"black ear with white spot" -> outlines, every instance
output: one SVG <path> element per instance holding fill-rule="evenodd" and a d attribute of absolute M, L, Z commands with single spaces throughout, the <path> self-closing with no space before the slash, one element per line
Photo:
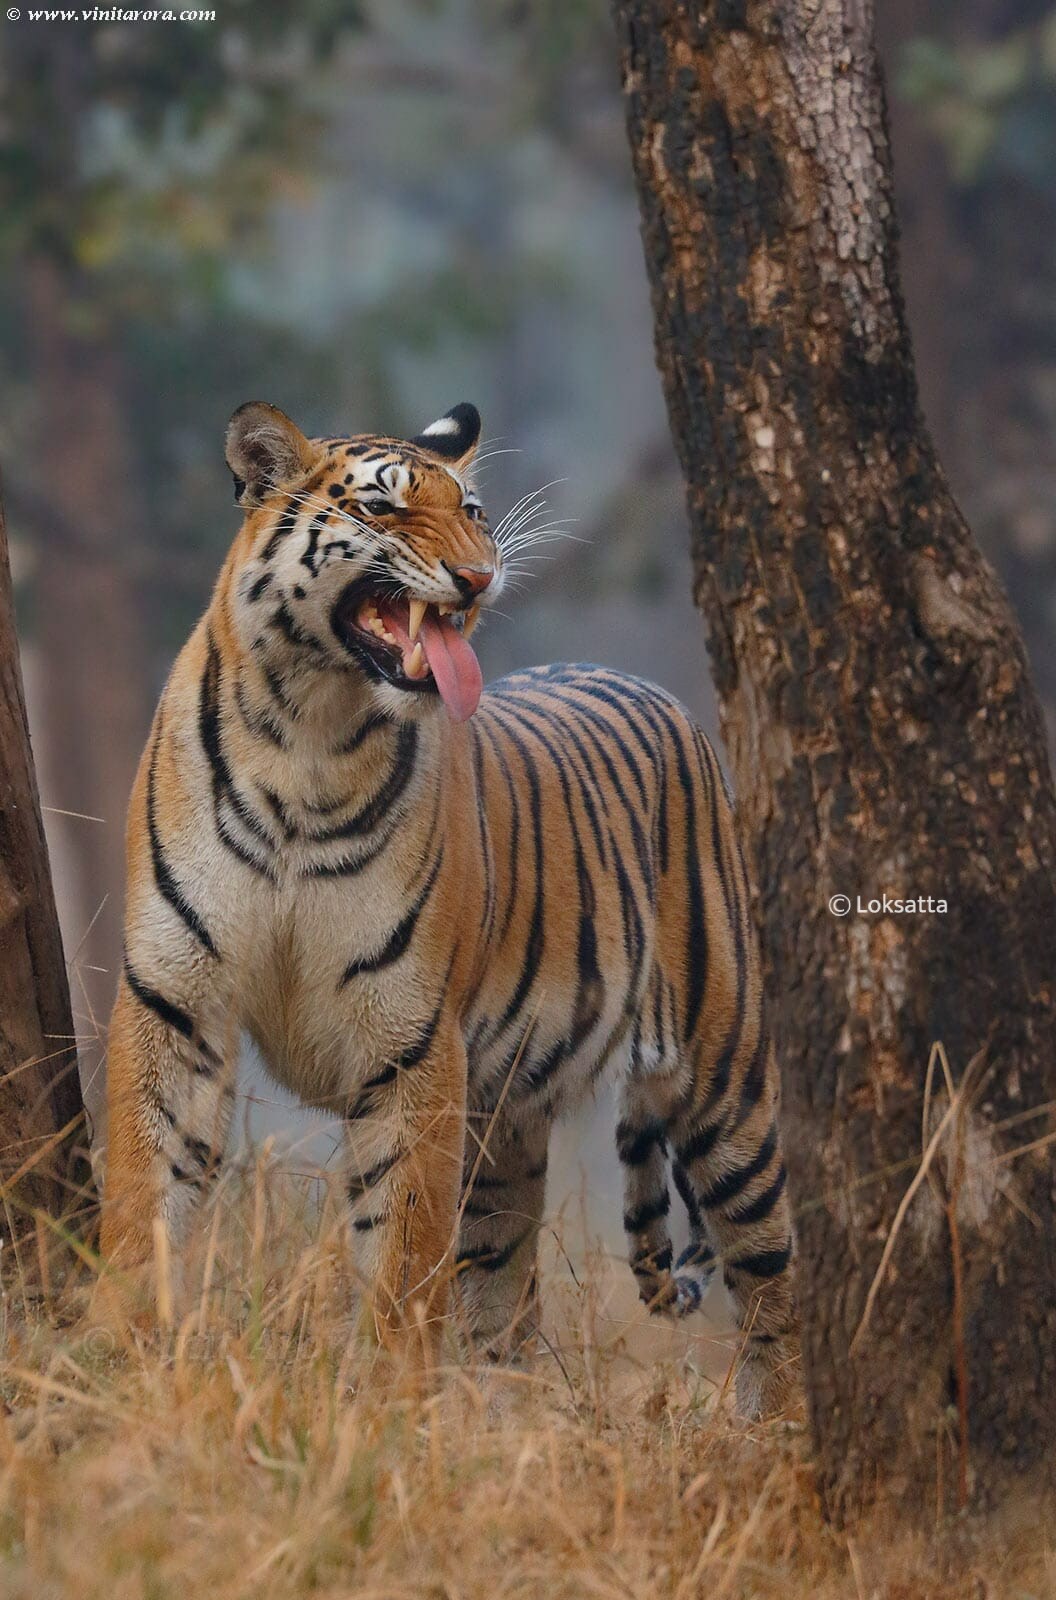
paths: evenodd
<path fill-rule="evenodd" d="M 248 402 L 235 411 L 228 426 L 225 443 L 226 460 L 234 478 L 236 503 L 248 509 L 261 505 L 269 493 L 302 479 L 316 462 L 319 451 L 281 410 L 264 402 Z"/>
<path fill-rule="evenodd" d="M 455 406 L 412 440 L 414 444 L 439 456 L 445 461 L 460 468 L 467 466 L 475 454 L 480 439 L 481 421 L 479 412 L 472 404 L 464 402 Z"/>

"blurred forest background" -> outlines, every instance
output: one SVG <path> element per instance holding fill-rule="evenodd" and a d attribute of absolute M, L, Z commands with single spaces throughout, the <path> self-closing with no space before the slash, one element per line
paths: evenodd
<path fill-rule="evenodd" d="M 655 677 L 681 696 L 714 731 L 702 628 L 691 607 L 682 492 L 653 363 L 651 322 L 606 0 L 219 0 L 212 25 L 6 25 L 2 46 L 0 245 L 6 290 L 0 302 L 0 448 L 35 746 L 91 1110 L 99 1107 L 101 1049 L 120 945 L 124 809 L 138 753 L 171 660 L 205 601 L 238 520 L 221 451 L 225 421 L 239 402 L 258 397 L 283 406 L 307 431 L 380 430 L 409 435 L 463 397 L 480 405 L 491 451 L 482 479 L 493 516 L 538 485 L 577 537 L 555 547 L 479 638 L 486 677 L 544 658 L 592 658 Z M 878 29 L 888 71 L 907 293 L 925 409 L 956 494 L 1020 611 L 1051 728 L 1056 722 L 1056 325 L 1056 6 L 1019 0 L 882 0 Z M 572 1151 L 604 1191 L 612 1124 L 606 1116 L 565 1135 L 565 1189 Z M 290 1122 L 278 1092 L 249 1070 L 246 1083 L 257 1129 Z"/>

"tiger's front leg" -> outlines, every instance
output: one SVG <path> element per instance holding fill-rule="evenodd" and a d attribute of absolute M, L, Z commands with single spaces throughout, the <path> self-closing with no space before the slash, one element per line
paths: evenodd
<path fill-rule="evenodd" d="M 164 991 L 158 979 L 127 960 L 110 1026 L 108 1057 L 108 1127 L 101 1238 L 105 1269 L 97 1304 L 99 1312 L 126 1315 L 149 1307 L 161 1231 L 174 1278 L 179 1278 L 179 1256 L 196 1208 L 218 1172 L 226 1143 L 234 1100 L 234 1057 L 221 1019 L 206 1027 L 182 995 L 171 992 L 172 974 Z"/>
<path fill-rule="evenodd" d="M 412 1365 L 435 1362 L 449 1299 L 466 1121 L 466 1058 L 464 1046 L 455 1024 L 437 1016 L 402 1054 L 365 1085 L 345 1118 L 347 1196 L 350 1208 L 355 1265 L 368 1298 L 369 1317 L 381 1342 L 408 1355 Z"/>

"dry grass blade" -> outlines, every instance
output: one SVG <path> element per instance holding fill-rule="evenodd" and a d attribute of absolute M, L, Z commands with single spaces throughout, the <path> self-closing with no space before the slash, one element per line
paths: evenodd
<path fill-rule="evenodd" d="M 545 1335 L 560 1358 L 563 1378 L 545 1357 L 521 1372 L 467 1370 L 455 1353 L 427 1396 L 392 1389 L 377 1352 L 356 1337 L 332 1194 L 281 1166 L 251 1158 L 228 1169 L 222 1203 L 208 1216 L 183 1275 L 171 1261 L 171 1328 L 118 1345 L 104 1329 L 70 1325 L 84 1290 L 58 1288 L 54 1325 L 38 1305 L 0 1301 L 8 1361 L 0 1370 L 0 1592 L 6 1600 L 181 1600 L 188 1592 L 219 1600 L 395 1600 L 403 1596 L 435 1600 L 582 1600 L 844 1600 L 854 1595 L 962 1600 L 985 1571 L 990 1600 L 1048 1593 L 1044 1529 L 1020 1549 L 973 1550 L 971 1576 L 951 1568 L 947 1556 L 865 1526 L 849 1551 L 820 1520 L 802 1431 L 784 1425 L 741 1427 L 718 1398 L 732 1340 L 642 1318 L 627 1266 L 585 1256 L 570 1241 L 548 1242 L 543 1258 Z"/>
<path fill-rule="evenodd" d="M 985 1046 L 971 1060 L 956 1091 L 927 1143 L 920 1164 L 905 1191 L 896 1210 L 878 1267 L 870 1286 L 860 1321 L 850 1345 L 850 1354 L 856 1354 L 868 1328 L 880 1289 L 906 1216 L 918 1192 L 927 1178 L 933 1162 L 951 1124 L 961 1112 L 967 1098 L 974 1090 L 977 1073 L 986 1054 Z M 930 1086 L 935 1063 L 941 1052 L 941 1045 L 937 1044 L 932 1049 L 926 1082 Z"/>

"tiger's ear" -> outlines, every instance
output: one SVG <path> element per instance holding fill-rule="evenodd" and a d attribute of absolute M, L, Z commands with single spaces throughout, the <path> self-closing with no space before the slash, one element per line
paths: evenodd
<path fill-rule="evenodd" d="M 228 426 L 225 443 L 226 461 L 235 479 L 235 502 L 248 509 L 261 505 L 269 493 L 304 477 L 316 461 L 319 451 L 281 410 L 265 402 L 248 402 L 235 411 Z"/>
<path fill-rule="evenodd" d="M 475 406 L 464 402 L 455 406 L 413 439 L 412 443 L 431 452 L 459 469 L 467 467 L 475 456 L 481 434 L 481 417 Z"/>

